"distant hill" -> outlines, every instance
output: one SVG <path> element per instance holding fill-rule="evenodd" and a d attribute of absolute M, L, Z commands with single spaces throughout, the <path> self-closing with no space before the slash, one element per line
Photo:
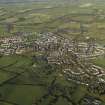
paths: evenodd
<path fill-rule="evenodd" d="M 105 0 L 0 0 L 0 3 L 9 3 L 22 2 L 45 2 L 50 1 L 53 2 L 51 1 L 62 2 L 70 2 L 74 3 L 83 2 L 105 2 Z"/>
<path fill-rule="evenodd" d="M 0 3 L 9 3 L 22 2 L 41 2 L 50 1 L 48 0 L 0 0 Z"/>

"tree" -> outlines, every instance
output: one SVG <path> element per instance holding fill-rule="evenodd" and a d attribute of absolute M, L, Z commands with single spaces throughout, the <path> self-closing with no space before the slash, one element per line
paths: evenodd
<path fill-rule="evenodd" d="M 7 23 L 6 25 L 6 29 L 7 33 L 11 33 L 11 32 L 13 29 L 13 24 L 11 23 Z"/>

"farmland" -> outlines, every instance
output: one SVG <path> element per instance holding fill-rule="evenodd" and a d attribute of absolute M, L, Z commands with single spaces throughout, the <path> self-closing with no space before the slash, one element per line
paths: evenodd
<path fill-rule="evenodd" d="M 96 38 L 102 40 L 104 43 L 104 33 L 105 23 L 104 25 L 105 20 L 104 9 L 104 5 L 102 4 L 99 5 L 95 4 L 91 6 L 91 5 L 88 7 L 82 6 L 82 4 L 78 5 L 69 5 L 71 4 L 60 5 L 60 6 L 56 4 L 56 6 L 53 2 L 52 4 L 48 3 L 36 3 L 30 4 L 32 3 L 27 4 L 27 2 L 24 6 L 24 4 L 17 4 L 11 5 L 13 4 L 5 5 L 1 5 L 0 14 L 1 14 L 0 19 L 1 26 L 0 27 L 1 37 L 3 34 L 7 35 L 6 30 L 6 25 L 9 23 L 13 24 L 13 28 L 11 30 L 12 33 L 14 33 L 18 31 L 26 32 L 27 31 L 45 32 L 48 31 L 56 32 L 60 33 L 60 29 L 61 30 L 65 31 L 64 32 L 63 34 L 72 35 L 76 35 L 80 34 L 80 24 L 82 24 L 84 28 L 85 31 L 89 31 L 84 35 L 89 35 Z M 62 35 L 62 31 L 61 33 Z"/>

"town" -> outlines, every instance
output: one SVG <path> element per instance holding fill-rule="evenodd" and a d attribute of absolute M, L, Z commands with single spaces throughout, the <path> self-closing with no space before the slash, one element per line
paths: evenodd
<path fill-rule="evenodd" d="M 95 43 L 94 39 L 87 37 L 86 38 L 84 41 L 81 41 L 77 39 L 72 39 L 70 40 L 64 37 L 55 35 L 55 34 L 50 32 L 48 33 L 38 34 L 38 38 L 34 37 L 36 36 L 34 35 L 27 36 L 26 34 L 19 35 L 15 35 L 10 37 L 5 37 L 0 39 L 0 54 L 3 55 L 22 54 L 23 54 L 26 52 L 38 52 L 45 55 L 47 60 L 49 64 L 55 64 L 60 66 L 61 68 L 62 74 L 66 77 L 68 81 L 74 81 L 79 84 L 92 85 L 94 85 L 94 82 L 101 83 L 105 83 L 105 81 L 103 78 L 104 75 L 105 77 L 105 71 L 103 68 L 93 64 L 89 61 L 92 59 L 96 59 L 95 58 L 104 56 L 105 54 L 105 48 L 96 43 Z M 103 86 L 101 90 L 101 91 L 105 91 L 105 90 L 103 90 L 105 86 Z M 30 40 L 29 38 L 30 36 Z"/>

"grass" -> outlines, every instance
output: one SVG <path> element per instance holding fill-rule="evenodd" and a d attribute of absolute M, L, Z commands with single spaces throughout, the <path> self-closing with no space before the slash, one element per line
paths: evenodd
<path fill-rule="evenodd" d="M 105 58 L 103 57 L 101 58 L 99 58 L 93 61 L 95 64 L 100 66 L 101 67 L 105 68 Z"/>
<path fill-rule="evenodd" d="M 14 67 L 18 67 L 25 66 L 31 63 L 31 60 L 28 58 L 24 56 L 12 55 L 14 56 L 4 56 L 0 58 L 0 65 L 1 67 L 10 66 L 8 65 L 12 66 L 12 63 Z"/>
<path fill-rule="evenodd" d="M 1 84 L 14 76 L 14 74 L 3 72 L 5 71 L 0 71 L 0 84 Z"/>
<path fill-rule="evenodd" d="M 10 65 L 14 63 L 16 63 L 16 56 L 14 59 L 10 56 L 4 56 L 0 58 L 0 66 L 2 67 Z"/>
<path fill-rule="evenodd" d="M 73 100 L 77 103 L 84 97 L 87 91 L 85 87 L 84 89 L 84 87 L 80 85 L 80 87 L 79 85 L 73 95 Z"/>
<path fill-rule="evenodd" d="M 45 91 L 44 89 L 38 86 L 17 86 L 13 85 L 15 86 L 11 85 L 7 85 L 3 86 L 0 90 L 2 91 L 2 94 L 4 91 L 5 96 L 3 97 L 7 99 L 6 100 L 16 103 L 20 105 L 33 105 L 31 104 L 36 102 L 35 101 L 39 99 Z M 7 86 L 8 88 L 7 92 L 6 93 Z M 8 92 L 9 89 L 9 94 Z"/>
<path fill-rule="evenodd" d="M 14 105 L 9 103 L 4 102 L 0 102 L 1 105 Z"/>

